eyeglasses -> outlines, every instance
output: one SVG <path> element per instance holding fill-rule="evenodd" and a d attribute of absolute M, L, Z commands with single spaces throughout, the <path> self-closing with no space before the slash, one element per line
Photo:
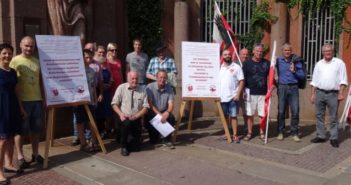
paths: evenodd
<path fill-rule="evenodd" d="M 113 52 L 117 52 L 117 49 L 110 49 L 109 51 Z"/>

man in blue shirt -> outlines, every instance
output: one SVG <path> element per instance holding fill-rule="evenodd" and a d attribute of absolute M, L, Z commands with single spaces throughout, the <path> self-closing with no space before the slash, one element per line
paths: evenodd
<path fill-rule="evenodd" d="M 283 52 L 283 56 L 279 57 L 276 62 L 276 67 L 278 75 L 278 129 L 278 134 L 277 139 L 281 140 L 285 139 L 283 134 L 285 127 L 285 114 L 287 106 L 290 106 L 291 114 L 291 125 L 290 123 L 291 130 L 291 134 L 294 141 L 299 142 L 301 141 L 298 135 L 299 113 L 299 91 L 298 84 L 299 80 L 303 80 L 305 78 L 305 74 L 303 68 L 303 59 L 293 54 L 291 44 L 285 43 L 282 47 Z"/>

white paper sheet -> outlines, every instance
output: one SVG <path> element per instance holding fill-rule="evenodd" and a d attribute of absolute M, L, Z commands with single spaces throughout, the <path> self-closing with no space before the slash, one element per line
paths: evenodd
<path fill-rule="evenodd" d="M 175 130 L 172 125 L 168 122 L 162 123 L 161 121 L 161 117 L 159 114 L 157 115 L 151 120 L 150 121 L 150 122 L 153 126 L 163 137 L 167 137 L 170 134 Z"/>

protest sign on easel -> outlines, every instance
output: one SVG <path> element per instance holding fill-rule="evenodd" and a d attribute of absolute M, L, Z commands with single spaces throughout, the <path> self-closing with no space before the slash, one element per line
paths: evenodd
<path fill-rule="evenodd" d="M 220 58 L 219 51 L 220 53 L 220 48 L 219 44 L 215 43 L 189 42 L 182 42 L 182 101 L 177 119 L 176 129 L 173 136 L 173 142 L 175 142 L 180 123 L 183 116 L 186 104 L 190 101 L 190 111 L 188 123 L 188 130 L 191 130 L 194 107 L 194 101 L 214 101 L 219 112 L 221 120 L 228 143 L 231 143 L 232 141 L 223 111 L 221 107 L 220 101 L 219 88 L 219 76 L 218 78 L 220 63 L 219 64 Z"/>
<path fill-rule="evenodd" d="M 47 168 L 49 151 L 50 146 L 53 146 L 53 141 L 55 109 L 60 107 L 83 106 L 88 116 L 90 126 L 100 145 L 103 153 L 106 153 L 106 149 L 100 136 L 93 117 L 88 106 L 89 102 L 91 101 L 84 64 L 80 38 L 79 36 L 65 36 L 43 35 L 36 35 L 36 41 L 39 54 L 39 58 L 44 88 L 46 106 L 48 107 L 48 122 L 46 134 L 46 139 L 44 161 L 44 168 Z"/>

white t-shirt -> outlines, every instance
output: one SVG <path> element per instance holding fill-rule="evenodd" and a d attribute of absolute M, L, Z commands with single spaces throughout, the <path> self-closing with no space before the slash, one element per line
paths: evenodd
<path fill-rule="evenodd" d="M 222 64 L 220 70 L 219 74 L 220 84 L 220 94 L 221 102 L 228 102 L 230 101 L 236 96 L 239 85 L 239 81 L 244 79 L 243 71 L 239 65 L 233 62 L 228 66 L 226 66 L 225 63 Z"/>
<path fill-rule="evenodd" d="M 317 88 L 325 90 L 339 90 L 340 85 L 348 85 L 348 81 L 345 63 L 340 59 L 335 57 L 329 62 L 327 62 L 323 59 L 317 62 L 317 63 L 314 68 L 312 79 L 311 83 L 309 84 Z"/>

